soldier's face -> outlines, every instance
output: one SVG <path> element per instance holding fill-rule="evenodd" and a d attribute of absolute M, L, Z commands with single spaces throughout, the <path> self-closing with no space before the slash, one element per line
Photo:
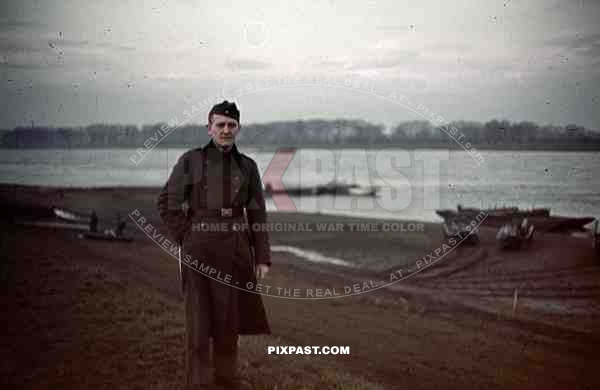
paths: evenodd
<path fill-rule="evenodd" d="M 221 145 L 229 145 L 233 144 L 240 130 L 240 125 L 235 119 L 218 114 L 213 114 L 211 120 L 208 125 L 208 133 L 213 139 L 217 143 Z"/>

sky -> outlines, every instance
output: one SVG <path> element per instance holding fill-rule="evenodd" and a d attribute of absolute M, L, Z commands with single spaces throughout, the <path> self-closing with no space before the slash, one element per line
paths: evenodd
<path fill-rule="evenodd" d="M 581 0 L 373 1 L 288 1 L 282 0 L 226 1 L 158 0 L 132 1 L 120 0 L 70 1 L 44 0 L 3 1 L 0 8 L 0 129 L 21 126 L 83 126 L 95 123 L 147 124 L 188 119 L 190 123 L 206 124 L 205 112 L 186 119 L 183 113 L 213 96 L 227 96 L 239 104 L 242 123 L 323 118 L 362 119 L 387 126 L 406 120 L 440 118 L 444 121 L 502 119 L 560 125 L 576 124 L 600 130 L 600 1 Z"/>

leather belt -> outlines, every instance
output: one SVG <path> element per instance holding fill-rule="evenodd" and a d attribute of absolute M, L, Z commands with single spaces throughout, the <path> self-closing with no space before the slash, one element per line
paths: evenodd
<path fill-rule="evenodd" d="M 192 215 L 195 216 L 218 217 L 229 218 L 238 218 L 244 216 L 244 208 L 223 208 L 219 209 L 196 209 L 190 210 Z"/>

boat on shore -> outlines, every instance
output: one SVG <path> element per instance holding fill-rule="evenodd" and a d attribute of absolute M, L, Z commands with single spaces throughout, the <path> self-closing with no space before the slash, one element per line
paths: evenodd
<path fill-rule="evenodd" d="M 128 236 L 116 235 L 112 230 L 107 230 L 103 232 L 84 232 L 79 234 L 78 237 L 81 239 L 104 240 L 105 241 L 122 241 L 129 242 L 133 241 L 133 238 Z"/>
<path fill-rule="evenodd" d="M 473 213 L 478 214 L 482 212 L 490 216 L 502 217 L 505 216 L 526 218 L 535 217 L 550 217 L 550 209 L 546 208 L 535 208 L 528 210 L 521 210 L 517 207 L 508 207 L 488 209 L 467 208 L 463 208 L 459 206 L 457 207 L 457 211 L 461 211 L 465 213 Z"/>
<path fill-rule="evenodd" d="M 585 231 L 584 226 L 594 221 L 594 217 L 573 217 L 555 216 L 551 215 L 549 209 L 539 209 L 523 210 L 516 208 L 485 209 L 469 208 L 463 208 L 459 206 L 456 210 L 449 209 L 437 210 L 435 213 L 447 221 L 457 217 L 468 218 L 484 226 L 494 227 L 498 228 L 511 223 L 527 218 L 529 223 L 533 224 L 538 232 L 568 233 L 568 234 L 579 231 Z"/>

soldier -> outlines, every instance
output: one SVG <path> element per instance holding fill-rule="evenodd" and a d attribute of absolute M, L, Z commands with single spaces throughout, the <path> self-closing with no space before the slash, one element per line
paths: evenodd
<path fill-rule="evenodd" d="M 97 214 L 96 214 L 95 210 L 92 210 L 89 223 L 89 231 L 92 232 L 97 232 L 98 220 Z"/>
<path fill-rule="evenodd" d="M 119 238 L 123 236 L 123 233 L 126 226 L 126 222 L 122 219 L 120 213 L 117 213 L 117 222 L 115 230 L 115 237 L 117 237 Z"/>
<path fill-rule="evenodd" d="M 260 294 L 246 290 L 249 281 L 255 284 L 266 275 L 271 264 L 271 256 L 268 232 L 258 229 L 266 220 L 265 203 L 257 163 L 237 150 L 235 139 L 240 130 L 239 112 L 235 104 L 225 101 L 211 108 L 208 117 L 208 133 L 211 139 L 206 146 L 186 152 L 180 157 L 159 196 L 158 204 L 161 218 L 175 242 L 180 243 L 180 264 L 182 288 L 185 302 L 187 386 L 201 388 L 210 382 L 210 338 L 212 338 L 215 383 L 228 388 L 240 388 L 242 384 L 237 375 L 238 334 L 271 334 Z"/>

